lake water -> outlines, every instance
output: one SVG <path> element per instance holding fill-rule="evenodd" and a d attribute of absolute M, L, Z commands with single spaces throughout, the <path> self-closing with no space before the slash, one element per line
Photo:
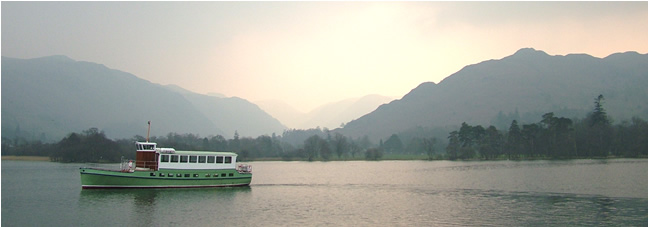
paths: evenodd
<path fill-rule="evenodd" d="M 616 159 L 611 160 L 457 162 L 445 161 L 377 161 L 319 162 L 253 162 L 254 176 L 250 187 L 194 189 L 81 190 L 78 168 L 86 165 L 20 161 L 2 161 L 2 226 L 273 226 L 338 226 L 567 226 L 648 226 L 648 159 Z M 118 163 L 102 166 L 117 167 Z"/>

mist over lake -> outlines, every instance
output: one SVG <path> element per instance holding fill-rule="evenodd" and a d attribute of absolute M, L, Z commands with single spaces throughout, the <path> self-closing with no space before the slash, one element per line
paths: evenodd
<path fill-rule="evenodd" d="M 2 161 L 2 224 L 20 226 L 103 226 L 107 225 L 162 226 L 229 226 L 325 225 L 432 226 L 560 226 L 571 225 L 594 226 L 641 226 L 648 222 L 648 179 L 644 176 L 648 169 L 648 159 L 610 159 L 605 160 L 537 161 L 483 161 L 479 162 L 445 161 L 376 161 L 322 162 L 252 162 L 255 174 L 250 187 L 234 188 L 154 190 L 81 190 L 78 168 L 87 164 L 64 164 L 48 162 Z M 117 164 L 95 164 L 100 167 L 110 167 Z"/>

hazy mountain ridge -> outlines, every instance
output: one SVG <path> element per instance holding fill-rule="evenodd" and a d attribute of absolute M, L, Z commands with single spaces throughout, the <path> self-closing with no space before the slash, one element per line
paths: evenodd
<path fill-rule="evenodd" d="M 613 54 L 605 58 L 597 58 L 583 54 L 572 54 L 564 56 L 551 56 L 542 51 L 524 48 L 512 55 L 499 60 L 490 60 L 467 66 L 437 84 L 430 82 L 423 83 L 399 100 L 381 106 L 375 111 L 347 124 L 340 132 L 353 137 L 368 135 L 375 140 L 418 126 L 431 127 L 447 127 L 463 123 L 489 125 L 498 112 L 509 113 L 518 111 L 523 120 L 530 122 L 540 118 L 542 113 L 553 112 L 561 116 L 583 118 L 592 108 L 594 99 L 601 93 L 606 97 L 605 107 L 612 118 L 618 120 L 629 120 L 633 115 L 648 119 L 648 55 L 631 52 Z"/>
<path fill-rule="evenodd" d="M 306 129 L 319 127 L 332 129 L 337 128 L 341 125 L 358 118 L 374 110 L 380 105 L 388 102 L 394 99 L 389 97 L 374 94 L 365 96 L 358 98 L 352 98 L 326 104 L 318 107 L 307 113 L 304 113 L 281 101 L 275 100 L 268 100 L 255 102 L 264 110 L 277 118 L 289 128 Z"/>
<path fill-rule="evenodd" d="M 400 99 L 381 105 L 391 99 L 375 96 L 351 99 L 325 105 L 306 114 L 300 113 L 293 108 L 275 103 L 271 105 L 288 113 L 301 122 L 300 128 L 326 127 L 330 129 L 337 128 L 341 123 L 348 122 L 345 127 L 336 131 L 355 138 L 368 134 L 375 142 L 392 134 L 418 127 L 455 127 L 465 121 L 470 124 L 491 125 L 499 112 L 510 116 L 514 111 L 523 122 L 537 122 L 543 113 L 554 112 L 560 116 L 583 118 L 591 110 L 594 98 L 600 94 L 606 96 L 605 107 L 615 121 L 627 120 L 634 116 L 648 118 L 648 55 L 634 52 L 616 53 L 604 58 L 597 58 L 585 54 L 551 55 L 526 47 L 507 57 L 466 66 L 437 84 L 430 82 L 422 83 Z M 169 132 L 197 133 L 203 136 L 220 134 L 230 138 L 236 130 L 242 137 L 281 132 L 285 129 L 277 119 L 284 119 L 275 115 L 276 119 L 267 114 L 258 106 L 240 98 L 223 98 L 221 94 L 207 95 L 197 94 L 173 85 L 162 86 L 138 78 L 132 74 L 108 68 L 100 64 L 72 60 L 64 56 L 53 56 L 26 60 L 2 57 L 2 136 L 10 138 L 20 133 L 51 140 L 59 138 L 70 132 L 78 132 L 93 126 L 104 130 L 110 138 L 125 138 L 146 132 L 146 121 L 152 120 L 153 135 L 164 135 Z M 496 125 L 500 130 L 509 125 Z M 504 119 L 505 124 L 510 124 L 510 119 Z"/>
<path fill-rule="evenodd" d="M 236 131 L 241 136 L 255 136 L 274 133 L 281 134 L 285 128 L 278 120 L 266 113 L 256 105 L 244 99 L 236 97 L 220 98 L 216 96 L 197 94 L 174 85 L 167 85 L 166 87 L 172 90 L 176 90 L 181 94 L 199 110 L 203 114 L 212 121 L 217 123 L 222 130 L 230 133 L 220 134 L 231 138 Z"/>
<path fill-rule="evenodd" d="M 317 108 L 307 114 L 308 119 L 302 124 L 302 128 L 314 128 L 318 126 L 333 129 L 340 127 L 340 125 L 345 124 L 350 121 L 360 117 L 376 109 L 380 105 L 393 100 L 393 98 L 379 95 L 369 95 L 357 98 L 346 99 L 341 101 L 327 104 Z"/>
<path fill-rule="evenodd" d="M 285 127 L 290 128 L 297 128 L 303 120 L 305 113 L 304 113 L 285 102 L 280 100 L 260 100 L 255 102 L 259 107 L 272 116 L 280 121 Z"/>
<path fill-rule="evenodd" d="M 204 136 L 220 134 L 230 138 L 234 133 L 234 127 L 243 136 L 254 136 L 283 131 L 281 124 L 254 105 L 244 100 L 236 98 L 219 98 L 190 93 L 181 93 L 160 85 L 139 78 L 132 74 L 108 68 L 100 64 L 73 60 L 64 56 L 51 56 L 32 59 L 19 59 L 2 57 L 2 136 L 9 138 L 20 136 L 28 136 L 49 141 L 57 140 L 71 132 L 79 132 L 94 126 L 102 130 L 111 138 L 128 138 L 146 133 L 146 121 L 152 121 L 152 135 L 165 135 L 170 132 L 185 133 L 196 133 Z M 219 112 L 210 115 L 209 111 Z"/>

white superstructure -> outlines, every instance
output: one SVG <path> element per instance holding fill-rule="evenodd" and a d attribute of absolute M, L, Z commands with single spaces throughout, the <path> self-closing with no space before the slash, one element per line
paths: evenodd
<path fill-rule="evenodd" d="M 191 151 L 175 151 L 172 153 L 161 152 L 166 148 L 160 148 L 158 153 L 159 157 L 158 168 L 161 169 L 236 169 L 236 162 L 237 154 L 229 152 L 213 152 Z"/>

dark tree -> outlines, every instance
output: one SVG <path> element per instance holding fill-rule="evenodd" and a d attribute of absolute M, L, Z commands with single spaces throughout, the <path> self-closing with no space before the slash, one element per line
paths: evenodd
<path fill-rule="evenodd" d="M 241 148 L 241 144 L 239 136 L 238 131 L 235 131 L 233 141 L 232 139 L 229 143 L 229 148 L 230 150 L 235 152 L 240 150 Z"/>
<path fill-rule="evenodd" d="M 49 158 L 53 161 L 66 162 L 115 162 L 119 160 L 120 150 L 120 145 L 114 141 L 107 139 L 104 133 L 95 128 L 83 131 L 83 134 L 72 133 L 67 137 L 63 138 L 52 152 Z"/>
<path fill-rule="evenodd" d="M 636 117 L 631 119 L 632 121 L 628 129 L 630 135 L 630 139 L 628 142 L 630 145 L 628 150 L 623 152 L 630 157 L 637 157 L 641 155 L 648 156 L 648 122 Z"/>
<path fill-rule="evenodd" d="M 522 151 L 523 144 L 522 143 L 522 133 L 517 121 L 513 120 L 509 128 L 507 139 L 505 147 L 505 152 L 509 160 L 513 157 L 518 158 Z"/>
<path fill-rule="evenodd" d="M 327 140 L 322 139 L 322 140 L 318 141 L 320 142 L 320 153 L 321 157 L 325 160 L 330 160 L 333 152 L 332 152 L 329 144 Z"/>
<path fill-rule="evenodd" d="M 450 160 L 455 160 L 458 158 L 458 154 L 461 147 L 461 143 L 459 139 L 458 132 L 456 131 L 452 131 L 451 133 L 450 131 L 448 138 L 449 142 L 446 148 L 446 152 L 448 155 Z"/>
<path fill-rule="evenodd" d="M 586 133 L 588 150 L 589 155 L 594 156 L 602 157 L 606 156 L 610 154 L 612 141 L 613 130 L 610 119 L 608 118 L 604 108 L 603 107 L 603 103 L 604 99 L 603 95 L 599 95 L 595 100 L 594 104 L 594 108 L 592 112 L 588 115 L 587 120 L 589 123 L 589 128 Z"/>
<path fill-rule="evenodd" d="M 367 149 L 365 153 L 365 158 L 368 160 L 378 160 L 382 158 L 383 153 L 381 148 L 369 148 L 371 149 Z"/>
<path fill-rule="evenodd" d="M 499 131 L 493 126 L 489 126 L 485 131 L 484 135 L 480 141 L 480 153 L 483 159 L 493 159 L 500 155 L 502 149 L 503 143 L 503 137 Z"/>
<path fill-rule="evenodd" d="M 474 144 L 475 137 L 473 127 L 469 125 L 465 122 L 463 122 L 460 129 L 458 133 L 458 137 L 460 144 L 461 142 L 461 147 L 472 147 Z"/>
<path fill-rule="evenodd" d="M 535 124 L 527 124 L 523 125 L 521 132 L 521 134 L 523 141 L 523 150 L 524 154 L 528 157 L 533 157 L 538 155 L 537 140 L 539 136 L 540 131 L 540 127 L 539 125 L 534 123 Z"/>
<path fill-rule="evenodd" d="M 313 135 L 306 140 L 304 142 L 304 151 L 308 160 L 308 161 L 312 161 L 317 157 L 320 152 L 322 148 L 321 146 L 325 141 L 317 135 Z"/>
<path fill-rule="evenodd" d="M 340 158 L 345 154 L 349 152 L 349 144 L 346 137 L 339 133 L 336 133 L 333 139 L 332 143 L 335 149 L 335 152 L 338 158 Z"/>
<path fill-rule="evenodd" d="M 541 138 L 544 146 L 544 155 L 547 157 L 562 157 L 575 155 L 573 143 L 573 139 L 571 134 L 572 128 L 572 120 L 564 117 L 555 117 L 553 113 L 545 113 L 541 122 L 542 128 Z"/>
<path fill-rule="evenodd" d="M 399 137 L 395 134 L 392 134 L 384 143 L 382 147 L 386 152 L 391 153 L 396 153 L 401 152 L 403 148 L 403 144 Z"/>
<path fill-rule="evenodd" d="M 213 136 L 209 139 L 209 143 L 210 147 L 206 148 L 209 150 L 214 151 L 225 151 L 230 150 L 228 146 L 228 141 L 223 136 L 219 135 L 215 136 Z"/>
<path fill-rule="evenodd" d="M 427 139 L 423 139 L 423 143 L 424 149 L 427 155 L 429 160 L 432 160 L 435 153 L 435 146 L 437 142 L 437 139 L 435 138 L 425 138 Z"/>
<path fill-rule="evenodd" d="M 362 150 L 362 148 L 354 142 L 352 142 L 349 147 L 350 155 L 351 153 L 352 158 L 355 158 L 355 155 L 361 152 Z"/>
<path fill-rule="evenodd" d="M 601 125 L 609 125 L 610 121 L 605 110 L 603 106 L 604 98 L 605 97 L 601 94 L 595 99 L 594 103 L 595 105 L 593 111 L 590 116 L 589 118 L 590 126 Z"/>
<path fill-rule="evenodd" d="M 412 137 L 405 147 L 405 153 L 410 154 L 418 154 L 424 152 L 425 152 L 425 150 L 424 139 L 418 137 L 414 137 L 413 139 Z"/>

